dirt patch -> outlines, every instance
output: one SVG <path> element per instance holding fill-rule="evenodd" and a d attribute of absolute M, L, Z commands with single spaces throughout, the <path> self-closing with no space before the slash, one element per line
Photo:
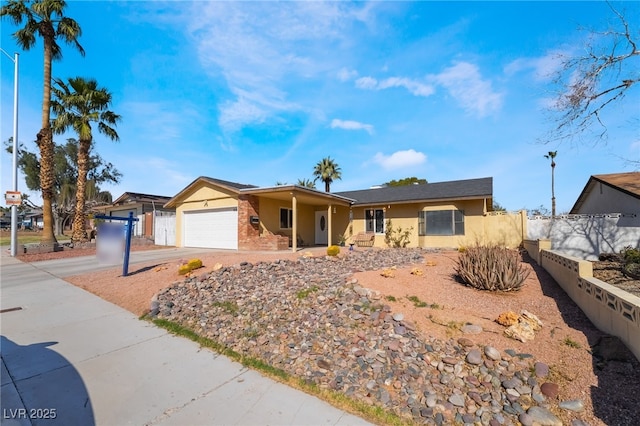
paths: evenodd
<path fill-rule="evenodd" d="M 624 272 L 624 263 L 620 261 L 594 261 L 593 264 L 593 276 L 598 279 L 623 290 L 640 297 L 640 280 L 636 277 Z"/>

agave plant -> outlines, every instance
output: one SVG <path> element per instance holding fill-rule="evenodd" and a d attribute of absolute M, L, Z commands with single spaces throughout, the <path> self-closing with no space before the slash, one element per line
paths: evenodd
<path fill-rule="evenodd" d="M 481 290 L 498 291 L 517 291 L 522 287 L 530 271 L 521 265 L 518 252 L 506 248 L 495 246 L 480 246 L 467 249 L 459 255 L 456 271 L 459 279 L 467 285 Z"/>

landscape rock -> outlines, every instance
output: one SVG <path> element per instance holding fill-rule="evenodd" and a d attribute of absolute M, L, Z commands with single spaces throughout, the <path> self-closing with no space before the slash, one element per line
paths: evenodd
<path fill-rule="evenodd" d="M 531 418 L 531 424 L 556 424 L 543 394 L 556 399 L 558 388 L 546 383 L 538 389 L 528 381 L 533 380 L 535 359 L 524 356 L 509 355 L 489 346 L 480 349 L 467 337 L 444 340 L 422 335 L 402 313 L 394 313 L 378 294 L 352 278 L 354 271 L 394 270 L 396 266 L 420 264 L 428 252 L 423 249 L 359 250 L 343 257 L 301 257 L 297 260 L 280 260 L 224 267 L 203 276 L 187 278 L 160 291 L 154 299 L 152 315 L 177 323 L 242 355 L 259 359 L 266 364 L 325 389 L 332 390 L 369 405 L 376 405 L 419 423 L 434 424 L 488 424 L 511 425 Z M 461 330 L 472 335 L 483 331 L 482 327 L 467 323 Z"/>

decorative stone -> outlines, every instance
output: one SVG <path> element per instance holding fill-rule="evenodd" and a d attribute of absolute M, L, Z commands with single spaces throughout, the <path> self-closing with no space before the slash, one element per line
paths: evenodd
<path fill-rule="evenodd" d="M 562 421 L 547 409 L 542 407 L 534 406 L 527 411 L 527 415 L 532 419 L 532 424 L 543 426 L 562 426 Z"/>
<path fill-rule="evenodd" d="M 484 352 L 487 357 L 495 361 L 497 361 L 501 360 L 501 355 L 499 351 L 495 348 L 490 346 L 487 346 L 484 348 Z"/>
<path fill-rule="evenodd" d="M 534 369 L 536 377 L 541 378 L 547 377 L 549 373 L 549 368 L 547 364 L 540 362 L 536 362 L 534 365 Z"/>
<path fill-rule="evenodd" d="M 559 407 L 568 410 L 575 412 L 580 412 L 584 411 L 584 404 L 582 400 L 566 400 L 568 401 L 563 401 L 559 403 Z"/>
<path fill-rule="evenodd" d="M 469 352 L 466 357 L 466 360 L 469 364 L 474 365 L 478 365 L 482 363 L 483 361 L 482 356 L 479 350 L 475 349 Z"/>
<path fill-rule="evenodd" d="M 470 324 L 465 324 L 461 329 L 462 332 L 466 334 L 480 334 L 483 330 L 481 326 Z"/>
<path fill-rule="evenodd" d="M 471 340 L 465 337 L 462 337 L 457 340 L 457 341 L 461 346 L 468 347 L 474 346 L 474 342 Z"/>
<path fill-rule="evenodd" d="M 548 398 L 552 399 L 556 398 L 559 392 L 559 388 L 557 384 L 549 382 L 545 382 L 547 383 L 543 383 L 540 387 L 541 393 Z"/>
<path fill-rule="evenodd" d="M 196 333 L 245 356 L 252 357 L 323 389 L 330 389 L 369 405 L 379 404 L 418 424 L 478 424 L 513 425 L 528 422 L 523 406 L 530 410 L 538 405 L 550 407 L 545 395 L 553 395 L 551 384 L 539 387 L 535 377 L 543 374 L 543 363 L 534 367 L 537 373 L 529 371 L 534 362 L 523 361 L 524 356 L 511 349 L 501 352 L 494 348 L 479 346 L 466 336 L 453 340 L 441 340 L 418 332 L 402 313 L 393 313 L 390 306 L 381 302 L 384 296 L 370 290 L 350 276 L 354 271 L 377 271 L 402 265 L 414 265 L 424 261 L 425 249 L 355 250 L 347 256 L 328 259 L 323 256 L 228 266 L 197 277 L 193 276 L 159 291 L 154 299 L 158 317 L 183 325 Z M 481 333 L 483 328 L 468 323 L 462 330 L 468 334 Z M 565 401 L 568 410 L 579 405 Z"/>

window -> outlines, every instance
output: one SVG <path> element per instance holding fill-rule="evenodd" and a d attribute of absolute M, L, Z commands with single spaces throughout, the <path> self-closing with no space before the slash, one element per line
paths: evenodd
<path fill-rule="evenodd" d="M 292 209 L 284 208 L 280 208 L 280 228 L 283 229 L 290 229 L 292 228 L 293 220 L 293 213 Z"/>
<path fill-rule="evenodd" d="M 384 233 L 384 211 L 381 209 L 366 209 L 365 212 L 366 232 L 374 232 L 379 234 Z"/>
<path fill-rule="evenodd" d="M 462 211 L 458 210 L 443 210 L 441 211 L 423 211 L 419 212 L 419 235 L 424 236 L 464 235 L 464 215 Z"/>

